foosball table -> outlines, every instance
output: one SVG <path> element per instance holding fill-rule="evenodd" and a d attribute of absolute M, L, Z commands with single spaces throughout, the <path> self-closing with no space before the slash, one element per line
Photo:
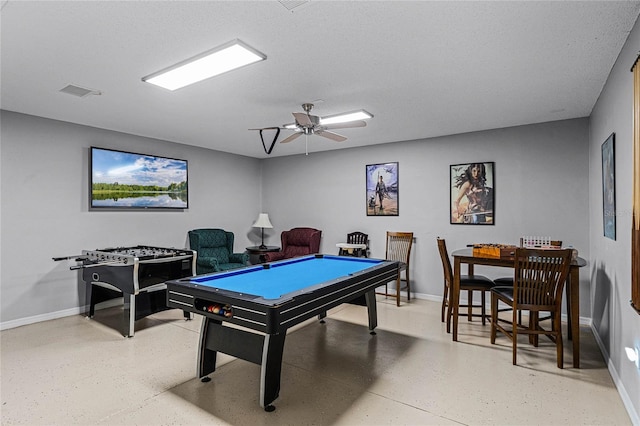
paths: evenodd
<path fill-rule="evenodd" d="M 88 308 L 87 316 L 91 318 L 95 313 L 95 305 L 108 300 L 123 297 L 124 301 L 123 324 L 123 335 L 131 338 L 134 334 L 134 325 L 135 321 L 155 313 L 170 309 L 166 303 L 166 281 L 181 278 L 190 277 L 196 274 L 196 252 L 191 250 L 145 246 L 134 246 L 88 250 L 83 250 L 81 255 L 54 258 L 54 260 L 72 259 L 79 263 L 69 269 L 82 269 L 82 278 L 86 285 L 86 304 Z M 190 314 L 184 310 L 185 319 L 190 319 Z"/>

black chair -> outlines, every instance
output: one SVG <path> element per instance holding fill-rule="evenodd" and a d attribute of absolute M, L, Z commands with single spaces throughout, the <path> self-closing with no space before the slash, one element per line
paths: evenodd
<path fill-rule="evenodd" d="M 486 293 L 495 285 L 493 281 L 485 276 L 475 274 L 473 275 L 460 275 L 460 292 L 466 290 L 468 293 L 468 300 L 467 304 L 459 305 L 459 308 L 467 307 L 467 313 L 465 314 L 458 309 L 458 315 L 467 315 L 468 321 L 472 321 L 472 316 L 481 317 L 482 325 L 486 325 Z M 444 291 L 441 312 L 441 321 L 445 322 L 445 309 L 446 311 L 447 332 L 450 333 L 450 326 L 452 315 L 452 305 L 451 301 L 452 297 L 453 280 L 454 278 L 450 260 L 444 239 L 438 238 L 437 242 L 444 273 Z M 481 294 L 481 303 L 473 305 L 473 292 L 478 290 Z M 473 308 L 481 308 L 481 314 L 473 314 Z"/>

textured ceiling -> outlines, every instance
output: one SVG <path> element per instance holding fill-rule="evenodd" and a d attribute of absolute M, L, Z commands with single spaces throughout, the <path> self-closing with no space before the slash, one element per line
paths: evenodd
<path fill-rule="evenodd" d="M 349 138 L 340 143 L 316 136 L 298 138 L 295 142 L 277 145 L 270 156 L 279 156 L 385 143 L 588 116 L 640 11 L 639 1 L 560 1 L 556 2 L 312 1 L 290 10 L 279 1 L 132 1 L 8 1 L 1 2 L 1 105 L 2 109 L 260 158 L 266 158 L 258 133 L 247 129 L 292 123 L 292 112 L 302 112 L 301 103 L 316 101 L 313 113 L 322 116 L 363 108 L 374 114 L 367 127 L 335 131 Z M 171 92 L 140 81 L 142 77 L 236 38 L 265 53 L 268 60 Z M 102 92 L 80 98 L 59 91 L 70 83 Z M 291 133 L 283 130 L 280 140 Z"/>

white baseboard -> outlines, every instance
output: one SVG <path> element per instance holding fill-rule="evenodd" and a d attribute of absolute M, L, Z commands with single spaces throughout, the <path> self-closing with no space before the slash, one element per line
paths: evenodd
<path fill-rule="evenodd" d="M 617 372 L 614 365 L 611 360 L 610 355 L 607 350 L 595 328 L 591 324 L 591 329 L 597 344 L 599 347 L 604 358 L 607 362 L 608 370 L 612 378 L 633 425 L 640 425 L 640 413 L 636 412 L 636 411 L 631 399 L 628 394 L 624 385 L 620 379 L 620 377 Z"/>

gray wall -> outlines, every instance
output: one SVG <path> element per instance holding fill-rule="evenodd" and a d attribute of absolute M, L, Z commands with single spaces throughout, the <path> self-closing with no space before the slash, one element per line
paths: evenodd
<path fill-rule="evenodd" d="M 586 118 L 443 137 L 282 158 L 272 158 L 264 161 L 264 211 L 268 212 L 275 228 L 270 233 L 269 244 L 278 244 L 280 231 L 296 226 L 310 226 L 323 230 L 321 251 L 336 253 L 335 243 L 344 241 L 347 233 L 357 229 L 370 235 L 372 257 L 384 257 L 386 231 L 412 231 L 416 237 L 411 262 L 413 287 L 420 297 L 442 298 L 442 270 L 435 240 L 437 236 L 446 238 L 449 251 L 474 243 L 518 243 L 521 235 L 551 236 L 578 248 L 582 257 L 589 258 L 588 122 Z M 456 163 L 495 161 L 496 216 L 494 226 L 449 225 L 449 166 Z M 397 161 L 399 165 L 399 217 L 365 216 L 365 165 Z M 581 275 L 581 316 L 589 318 L 589 277 L 586 269 Z M 513 272 L 489 267 L 479 267 L 477 271 L 496 278 Z"/>
<path fill-rule="evenodd" d="M 625 356 L 625 347 L 640 349 L 640 316 L 630 307 L 631 287 L 631 230 L 633 163 L 633 74 L 629 71 L 637 56 L 640 43 L 640 24 L 636 23 L 613 69 L 592 113 L 590 122 L 589 165 L 590 208 L 589 213 L 592 225 L 590 229 L 591 253 L 590 273 L 593 329 L 609 365 L 609 369 L 615 381 L 635 424 L 640 424 L 640 371 Z M 603 237 L 602 207 L 601 144 L 615 131 L 616 214 L 616 241 Z"/>
<path fill-rule="evenodd" d="M 312 226 L 323 230 L 322 252 L 336 253 L 335 244 L 344 240 L 346 233 L 358 229 L 370 235 L 372 256 L 383 257 L 385 230 L 412 231 L 416 236 L 411 271 L 417 296 L 439 300 L 442 294 L 442 276 L 434 238 L 445 237 L 451 250 L 475 242 L 517 243 L 520 235 L 550 235 L 578 248 L 582 256 L 589 259 L 588 222 L 588 119 L 578 119 L 430 139 L 263 160 L 249 158 L 3 111 L 2 116 L 2 195 L 1 278 L 3 327 L 77 312 L 83 305 L 84 286 L 76 273 L 69 271 L 67 263 L 52 262 L 50 257 L 75 254 L 84 249 L 143 244 L 185 248 L 188 229 L 211 226 L 232 230 L 237 235 L 236 248 L 259 242 L 259 231 L 250 228 L 259 211 L 268 212 L 275 228 L 264 232 L 267 243 L 279 246 L 280 231 L 296 226 Z M 182 212 L 88 212 L 88 148 L 93 145 L 180 158 L 189 160 L 190 208 Z M 495 161 L 496 224 L 492 226 L 449 225 L 449 165 L 475 161 Z M 367 217 L 365 211 L 364 176 L 365 164 L 399 161 L 400 190 L 399 217 Z M 581 281 L 582 317 L 589 318 L 589 278 L 583 273 Z M 487 267 L 483 272 L 493 277 L 511 273 Z"/>
<path fill-rule="evenodd" d="M 1 120 L 1 282 L 1 320 L 3 328 L 77 312 L 84 303 L 84 286 L 77 272 L 69 270 L 69 262 L 53 262 L 51 257 L 78 254 L 81 250 L 134 245 L 153 245 L 165 247 L 187 247 L 187 230 L 200 227 L 220 227 L 235 232 L 236 238 L 235 247 L 242 252 L 247 245 L 259 242 L 261 237 L 251 226 L 260 210 L 260 160 L 104 130 L 2 111 Z M 190 208 L 183 211 L 127 212 L 88 211 L 88 167 L 89 149 L 91 145 L 189 160 Z"/>

